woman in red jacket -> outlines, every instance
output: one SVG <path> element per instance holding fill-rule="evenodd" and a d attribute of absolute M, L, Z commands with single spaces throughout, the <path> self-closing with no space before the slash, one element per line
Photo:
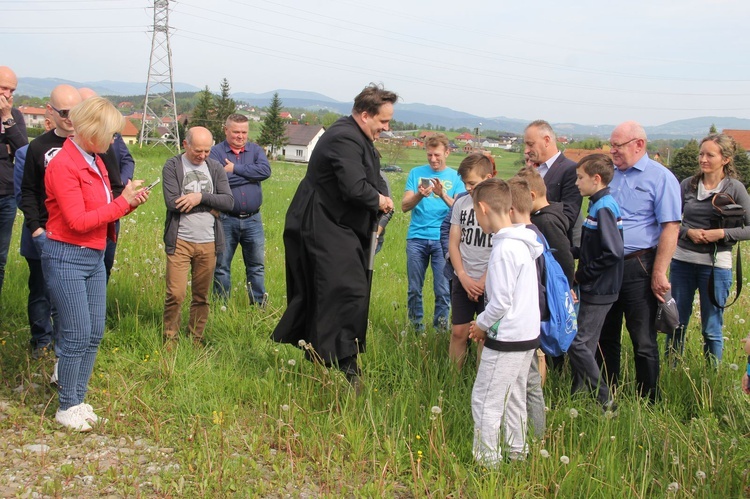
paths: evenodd
<path fill-rule="evenodd" d="M 93 423 L 104 422 L 84 400 L 99 345 L 104 333 L 106 298 L 106 275 L 103 261 L 107 237 L 114 238 L 114 222 L 148 199 L 148 191 L 140 188 L 142 181 L 129 182 L 119 197 L 113 198 L 107 170 L 98 155 L 106 152 L 112 142 L 114 133 L 121 131 L 125 119 L 107 99 L 95 97 L 81 103 L 69 111 L 74 133 L 50 162 L 45 174 L 46 204 L 49 215 L 47 226 L 47 240 L 42 255 L 42 263 L 52 302 L 58 310 L 60 326 L 57 342 L 59 407 L 55 418 L 61 425 L 79 431 L 89 431 Z"/>

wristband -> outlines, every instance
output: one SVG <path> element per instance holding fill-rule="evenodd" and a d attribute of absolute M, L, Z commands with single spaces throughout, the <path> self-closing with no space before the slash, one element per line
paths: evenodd
<path fill-rule="evenodd" d="M 748 355 L 747 364 L 747 373 L 749 377 L 750 375 L 750 355 Z"/>

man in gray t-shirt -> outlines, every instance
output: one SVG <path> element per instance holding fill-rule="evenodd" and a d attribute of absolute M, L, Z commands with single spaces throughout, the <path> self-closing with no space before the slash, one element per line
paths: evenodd
<path fill-rule="evenodd" d="M 163 169 L 163 188 L 167 214 L 164 239 L 167 256 L 166 283 L 166 296 L 163 323 L 165 339 L 168 348 L 172 348 L 178 337 L 181 309 L 187 290 L 188 276 L 192 268 L 192 297 L 188 330 L 194 342 L 201 344 L 209 310 L 208 295 L 213 278 L 217 253 L 223 252 L 224 240 L 222 224 L 217 222 L 220 212 L 231 210 L 234 202 L 225 171 L 221 165 L 208 157 L 213 141 L 211 133 L 203 127 L 195 127 L 188 130 L 184 143 L 185 153 L 169 159 Z"/>

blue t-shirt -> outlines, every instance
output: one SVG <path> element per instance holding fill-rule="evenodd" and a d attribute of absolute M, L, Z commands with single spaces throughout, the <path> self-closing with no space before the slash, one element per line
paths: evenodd
<path fill-rule="evenodd" d="M 407 239 L 440 240 L 440 227 L 442 222 L 449 210 L 448 205 L 441 199 L 433 193 L 430 197 L 421 199 L 417 205 L 412 209 L 411 220 L 407 234 Z M 435 172 L 429 165 L 417 166 L 410 171 L 406 184 L 405 191 L 418 192 L 418 187 L 421 182 L 422 178 L 436 178 L 440 180 L 449 196 L 453 198 L 458 194 L 465 191 L 464 185 L 456 171 L 448 167 L 439 172 Z"/>

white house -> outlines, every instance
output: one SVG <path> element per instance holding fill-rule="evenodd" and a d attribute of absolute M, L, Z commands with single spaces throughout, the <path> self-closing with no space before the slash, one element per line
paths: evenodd
<path fill-rule="evenodd" d="M 324 132 L 324 128 L 319 125 L 286 124 L 286 144 L 281 152 L 287 161 L 304 162 L 308 162 L 311 154 L 320 137 Z"/>
<path fill-rule="evenodd" d="M 19 111 L 21 111 L 23 115 L 25 123 L 27 127 L 33 127 L 44 128 L 44 119 L 46 111 L 46 108 L 40 108 L 28 106 L 19 106 Z"/>

